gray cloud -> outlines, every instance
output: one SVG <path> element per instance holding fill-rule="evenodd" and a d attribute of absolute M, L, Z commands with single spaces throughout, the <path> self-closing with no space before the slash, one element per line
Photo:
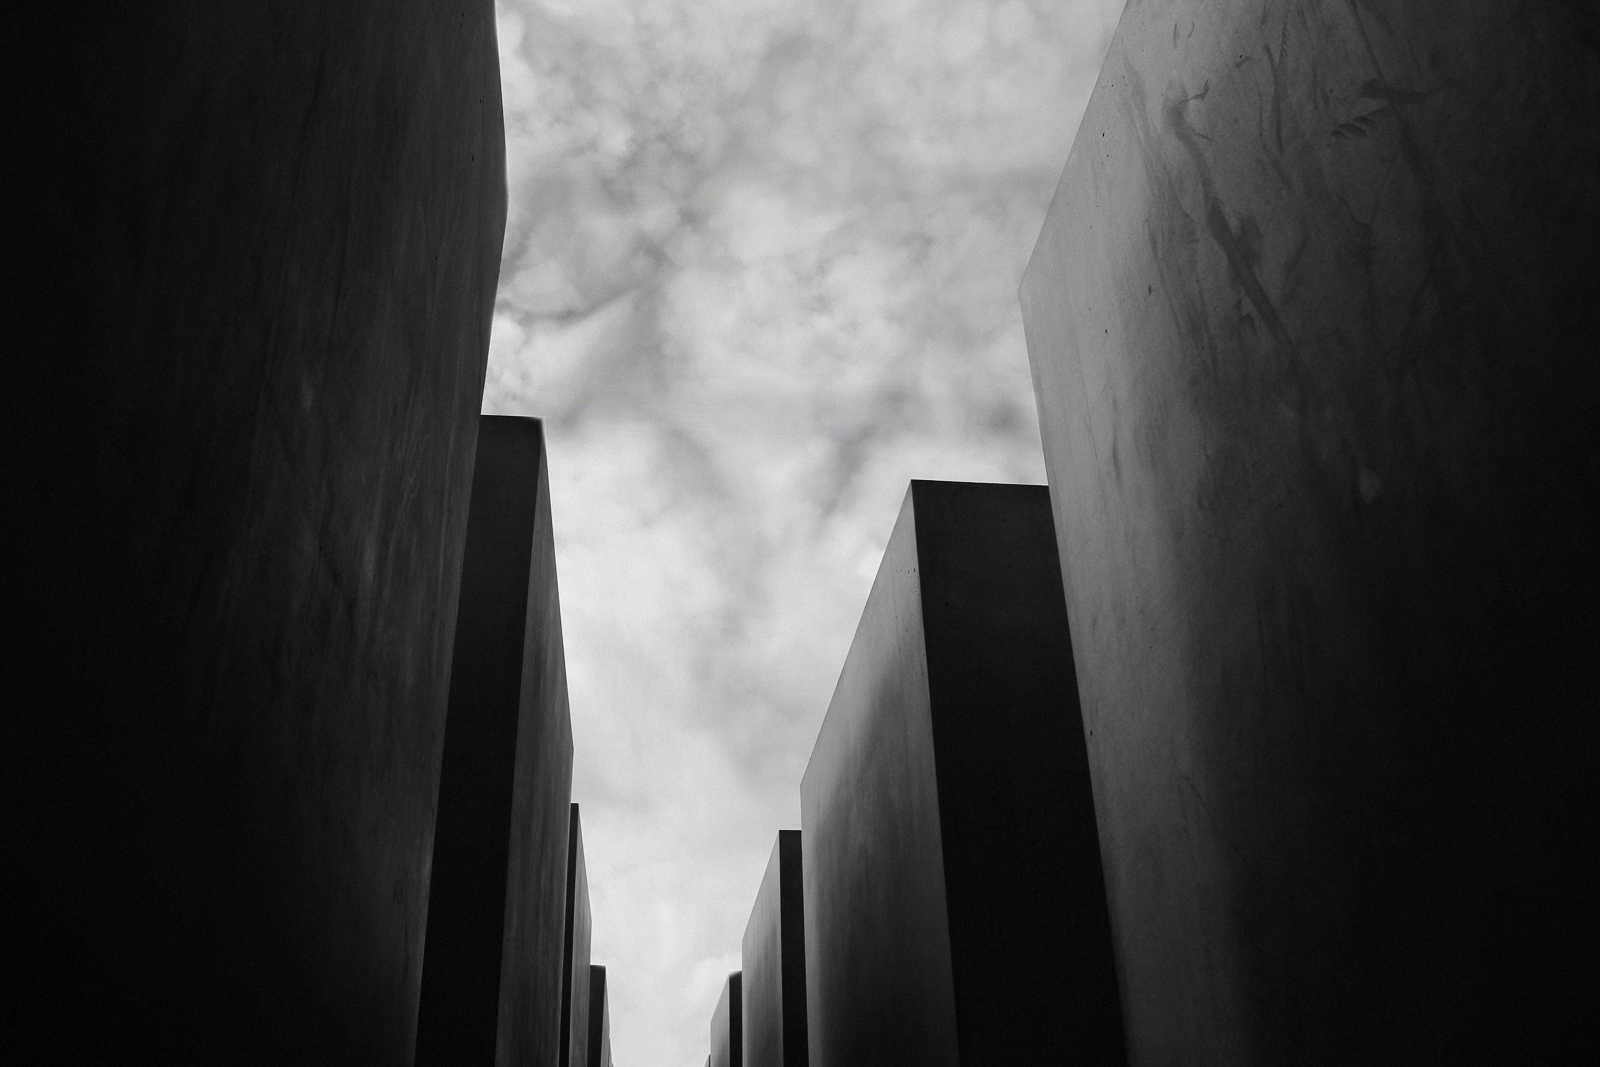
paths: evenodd
<path fill-rule="evenodd" d="M 739 939 L 776 830 L 798 824 L 798 782 L 908 478 L 1044 480 L 1015 290 L 1121 4 L 1116 0 L 881 0 L 869 5 L 742 0 L 501 0 L 500 29 L 511 203 L 484 410 L 546 418 L 577 757 L 574 791 L 584 810 L 598 961 L 610 965 L 614 1049 L 623 1066 L 700 1064 L 721 979 L 738 964 Z"/>

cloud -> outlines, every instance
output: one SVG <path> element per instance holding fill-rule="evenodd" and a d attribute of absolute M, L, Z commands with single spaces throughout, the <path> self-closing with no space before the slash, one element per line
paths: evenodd
<path fill-rule="evenodd" d="M 1015 291 L 1117 15 L 1117 0 L 885 0 L 859 5 L 758 0 L 502 0 L 498 7 L 511 202 L 484 409 L 545 418 L 576 748 L 574 796 L 583 806 L 598 963 L 608 964 L 617 1062 L 678 1067 L 703 1062 L 709 1022 L 778 828 L 798 826 L 798 782 L 909 477 L 1042 482 L 1043 470 Z"/>

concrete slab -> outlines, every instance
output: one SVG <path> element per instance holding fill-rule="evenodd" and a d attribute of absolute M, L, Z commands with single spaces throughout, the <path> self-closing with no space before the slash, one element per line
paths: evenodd
<path fill-rule="evenodd" d="M 1479 1063 L 1567 1058 L 1596 1041 L 1581 999 L 1596 946 L 1587 912 L 1597 886 L 1579 872 L 1597 814 L 1589 780 L 1597 760 L 1595 613 L 1600 594 L 1591 503 L 1600 487 L 1593 235 L 1600 230 L 1600 39 L 1592 5 L 1471 0 L 1458 4 L 1145 1 L 1125 11 L 1026 274 L 1021 296 L 1053 497 L 1135 1064 L 1421 1062 L 1463 1055 Z"/>
<path fill-rule="evenodd" d="M 742 939 L 741 974 L 741 1017 L 744 1067 L 805 1067 L 808 1062 L 801 831 L 780 830 Z"/>
<path fill-rule="evenodd" d="M 35 998 L 11 1021 L 10 1046 L 70 1062 L 410 1064 L 415 1044 L 430 857 L 463 538 L 506 203 L 494 8 L 485 0 L 445 7 L 420 0 L 295 0 L 263 5 L 164 2 L 34 10 L 3 75 L 15 118 L 6 168 L 6 378 L 0 399 L 6 486 L 0 504 L 7 545 L 4 779 L 31 812 L 8 840 L 8 893 L 23 921 L 9 937 Z"/>
<path fill-rule="evenodd" d="M 418 1067 L 436 1064 L 538 1064 L 555 1062 L 560 1043 L 572 750 L 544 439 L 538 419 L 482 415 L 471 497 L 435 833 L 416 1059 Z"/>
<path fill-rule="evenodd" d="M 588 1062 L 589 1067 L 612 1067 L 609 1033 L 609 1001 L 606 983 L 606 967 L 591 964 L 590 972 Z"/>
<path fill-rule="evenodd" d="M 606 967 L 591 964 L 590 973 L 591 977 L 588 1007 L 589 1016 L 588 1059 L 589 1067 L 611 1067 L 611 1057 L 609 1035 L 609 1007 L 606 983 Z"/>
<path fill-rule="evenodd" d="M 726 980 L 712 1019 L 710 1031 L 710 1053 L 707 1061 L 708 1067 L 741 1067 L 743 1046 L 742 1027 L 742 977 L 740 972 L 732 972 Z"/>
<path fill-rule="evenodd" d="M 579 805 L 574 802 L 570 808 L 569 848 L 566 886 L 565 965 L 562 993 L 562 1026 L 559 1063 L 564 1067 L 582 1067 L 588 1062 L 589 1009 L 591 938 L 591 912 L 582 841 Z"/>
<path fill-rule="evenodd" d="M 802 836 L 809 1055 L 813 1065 L 1038 1062 L 1121 1063 L 1123 1046 L 1103 881 L 1074 675 L 1046 488 L 915 481 L 907 494 L 802 783 Z"/>

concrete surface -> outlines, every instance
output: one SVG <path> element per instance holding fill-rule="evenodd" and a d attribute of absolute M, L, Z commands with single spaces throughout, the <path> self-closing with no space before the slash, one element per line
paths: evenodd
<path fill-rule="evenodd" d="M 590 969 L 591 965 L 591 912 L 582 840 L 579 805 L 573 802 L 570 807 L 569 847 L 566 883 L 565 964 L 561 997 L 562 1021 L 559 1061 L 561 1067 L 583 1067 L 588 1059 Z"/>
<path fill-rule="evenodd" d="M 6 944 L 36 1002 L 11 1017 L 8 1044 L 34 1060 L 405 1065 L 412 1059 L 456 595 L 506 197 L 493 5 L 484 0 L 446 6 L 409 0 L 302 0 L 250 5 L 160 1 L 28 11 L 2 74 L 11 111 L 0 328 L 8 355 L 0 425 L 3 477 L 6 750 L 2 778 L 13 795 L 6 888 L 19 923 Z"/>
<path fill-rule="evenodd" d="M 726 980 L 712 1019 L 710 1030 L 710 1051 L 707 1062 L 708 1067 L 741 1067 L 743 1043 L 742 1028 L 742 977 L 740 972 L 732 972 Z"/>
<path fill-rule="evenodd" d="M 1029 1062 L 1121 1064 L 1124 1053 L 1104 885 L 1081 725 L 1047 491 L 1042 487 L 913 481 L 896 523 L 801 786 L 809 1059 L 816 1066 Z"/>
<path fill-rule="evenodd" d="M 609 1000 L 606 985 L 606 967 L 591 964 L 590 974 L 588 1060 L 588 1067 L 612 1067 L 611 1049 L 609 1037 Z"/>
<path fill-rule="evenodd" d="M 572 750 L 544 438 L 538 419 L 482 415 L 472 485 L 434 841 L 416 1060 L 418 1064 L 551 1064 L 559 1056 Z"/>
<path fill-rule="evenodd" d="M 801 832 L 785 829 L 779 833 L 748 920 L 741 947 L 741 999 L 742 1059 L 745 1067 L 805 1067 L 808 1062 Z"/>
<path fill-rule="evenodd" d="M 1593 251 L 1600 215 L 1600 65 L 1595 5 L 1553 2 L 1142 2 L 1124 13 L 1023 283 L 1022 300 L 1082 691 L 1134 1064 L 1537 1062 L 1593 1049 L 1594 883 L 1587 864 L 1594 824 L 1597 557 L 1594 551 L 1600 392 Z"/>

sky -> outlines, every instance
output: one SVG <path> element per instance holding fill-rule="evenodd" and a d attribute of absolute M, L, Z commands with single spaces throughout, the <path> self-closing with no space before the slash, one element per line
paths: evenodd
<path fill-rule="evenodd" d="M 593 962 L 608 966 L 613 1054 L 618 1067 L 700 1067 L 707 1053 L 710 1017 L 728 972 L 738 969 L 741 937 L 778 830 L 799 827 L 799 783 L 909 479 L 1044 482 L 1044 471 L 1016 291 L 1123 2 L 1119 0 L 497 0 L 510 203 L 483 411 L 544 418 L 575 749 L 573 797 L 581 806 L 593 919 Z"/>

